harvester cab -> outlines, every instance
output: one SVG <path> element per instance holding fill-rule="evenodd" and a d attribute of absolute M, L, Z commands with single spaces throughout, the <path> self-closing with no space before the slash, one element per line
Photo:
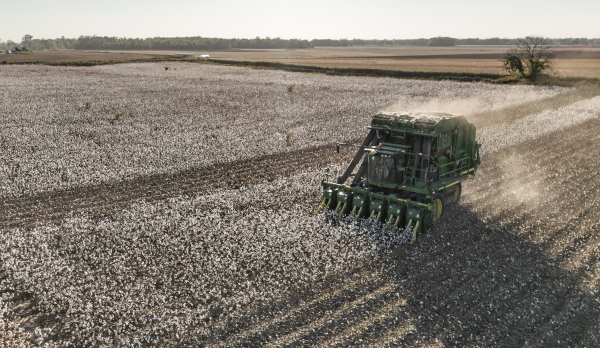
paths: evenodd
<path fill-rule="evenodd" d="M 336 211 L 338 219 L 350 214 L 355 219 L 374 219 L 376 223 L 385 223 L 395 229 L 403 229 L 411 235 L 411 241 L 415 241 L 418 235 L 440 219 L 446 206 L 460 199 L 462 188 L 461 181 L 474 176 L 480 163 L 479 150 L 480 146 L 475 139 L 475 126 L 468 122 L 463 116 L 436 112 L 395 113 L 389 112 L 380 112 L 372 118 L 370 130 L 346 171 L 334 182 L 329 180 L 330 174 L 322 181 L 323 193 L 322 206 Z"/>

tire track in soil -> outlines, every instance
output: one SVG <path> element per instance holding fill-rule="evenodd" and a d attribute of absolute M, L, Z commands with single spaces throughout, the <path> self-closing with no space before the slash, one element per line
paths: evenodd
<path fill-rule="evenodd" d="M 96 218 L 101 218 L 109 214 L 111 210 L 126 206 L 133 201 L 141 199 L 151 202 L 181 195 L 192 195 L 202 193 L 209 193 L 224 189 L 234 189 L 248 185 L 272 181 L 279 177 L 285 177 L 312 168 L 324 167 L 333 162 L 340 162 L 351 158 L 353 149 L 343 148 L 337 154 L 334 143 L 271 155 L 264 155 L 244 160 L 213 165 L 179 172 L 148 176 L 120 182 L 101 184 L 31 196 L 8 199 L 0 201 L 3 208 L 0 217 L 0 228 L 16 228 L 32 227 L 39 223 L 61 220 L 73 212 L 85 211 Z"/>

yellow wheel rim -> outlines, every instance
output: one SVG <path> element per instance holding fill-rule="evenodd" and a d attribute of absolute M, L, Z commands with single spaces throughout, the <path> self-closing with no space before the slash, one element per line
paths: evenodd
<path fill-rule="evenodd" d="M 459 198 L 460 194 L 460 189 L 459 185 L 456 185 L 454 195 L 454 199 L 455 203 Z"/>
<path fill-rule="evenodd" d="M 441 216 L 442 212 L 442 201 L 439 199 L 437 199 L 433 201 L 433 204 L 436 209 L 436 211 L 434 212 L 432 212 L 432 218 L 433 222 L 434 222 L 438 221 Z"/>

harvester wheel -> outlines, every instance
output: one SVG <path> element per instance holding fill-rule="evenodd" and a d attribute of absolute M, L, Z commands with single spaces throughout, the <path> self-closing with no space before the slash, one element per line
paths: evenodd
<path fill-rule="evenodd" d="M 439 198 L 434 199 L 432 203 L 436 208 L 436 212 L 431 212 L 431 221 L 432 223 L 436 223 L 441 217 L 444 211 L 445 207 L 444 201 L 441 197 L 437 197 Z"/>
<path fill-rule="evenodd" d="M 432 203 L 436 207 L 437 211 L 435 212 L 427 211 L 424 216 L 423 223 L 424 221 L 424 225 L 422 228 L 421 233 L 426 233 L 432 226 L 434 224 L 439 220 L 444 212 L 445 204 L 444 200 L 440 196 L 439 198 L 434 199 Z"/>
<path fill-rule="evenodd" d="M 461 197 L 462 191 L 462 186 L 460 182 L 459 184 L 455 185 L 453 196 L 453 203 L 458 203 Z"/>

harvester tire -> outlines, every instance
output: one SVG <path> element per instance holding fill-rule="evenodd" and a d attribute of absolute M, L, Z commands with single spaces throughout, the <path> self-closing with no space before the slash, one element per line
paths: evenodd
<path fill-rule="evenodd" d="M 453 191 L 453 203 L 459 203 L 462 193 L 462 186 L 460 182 L 459 184 L 455 185 L 455 187 Z"/>
<path fill-rule="evenodd" d="M 424 224 L 423 228 L 422 233 L 426 233 L 434 225 L 439 221 L 443 214 L 446 206 L 445 201 L 442 196 L 438 196 L 433 200 L 432 204 L 436 205 L 436 208 L 439 208 L 439 211 L 434 213 L 434 212 L 427 211 L 424 217 Z"/>
<path fill-rule="evenodd" d="M 434 224 L 438 222 L 442 216 L 444 212 L 445 208 L 445 200 L 440 196 L 433 200 L 432 204 L 436 207 L 436 212 L 431 212 L 429 217 L 430 219 L 430 223 Z"/>

